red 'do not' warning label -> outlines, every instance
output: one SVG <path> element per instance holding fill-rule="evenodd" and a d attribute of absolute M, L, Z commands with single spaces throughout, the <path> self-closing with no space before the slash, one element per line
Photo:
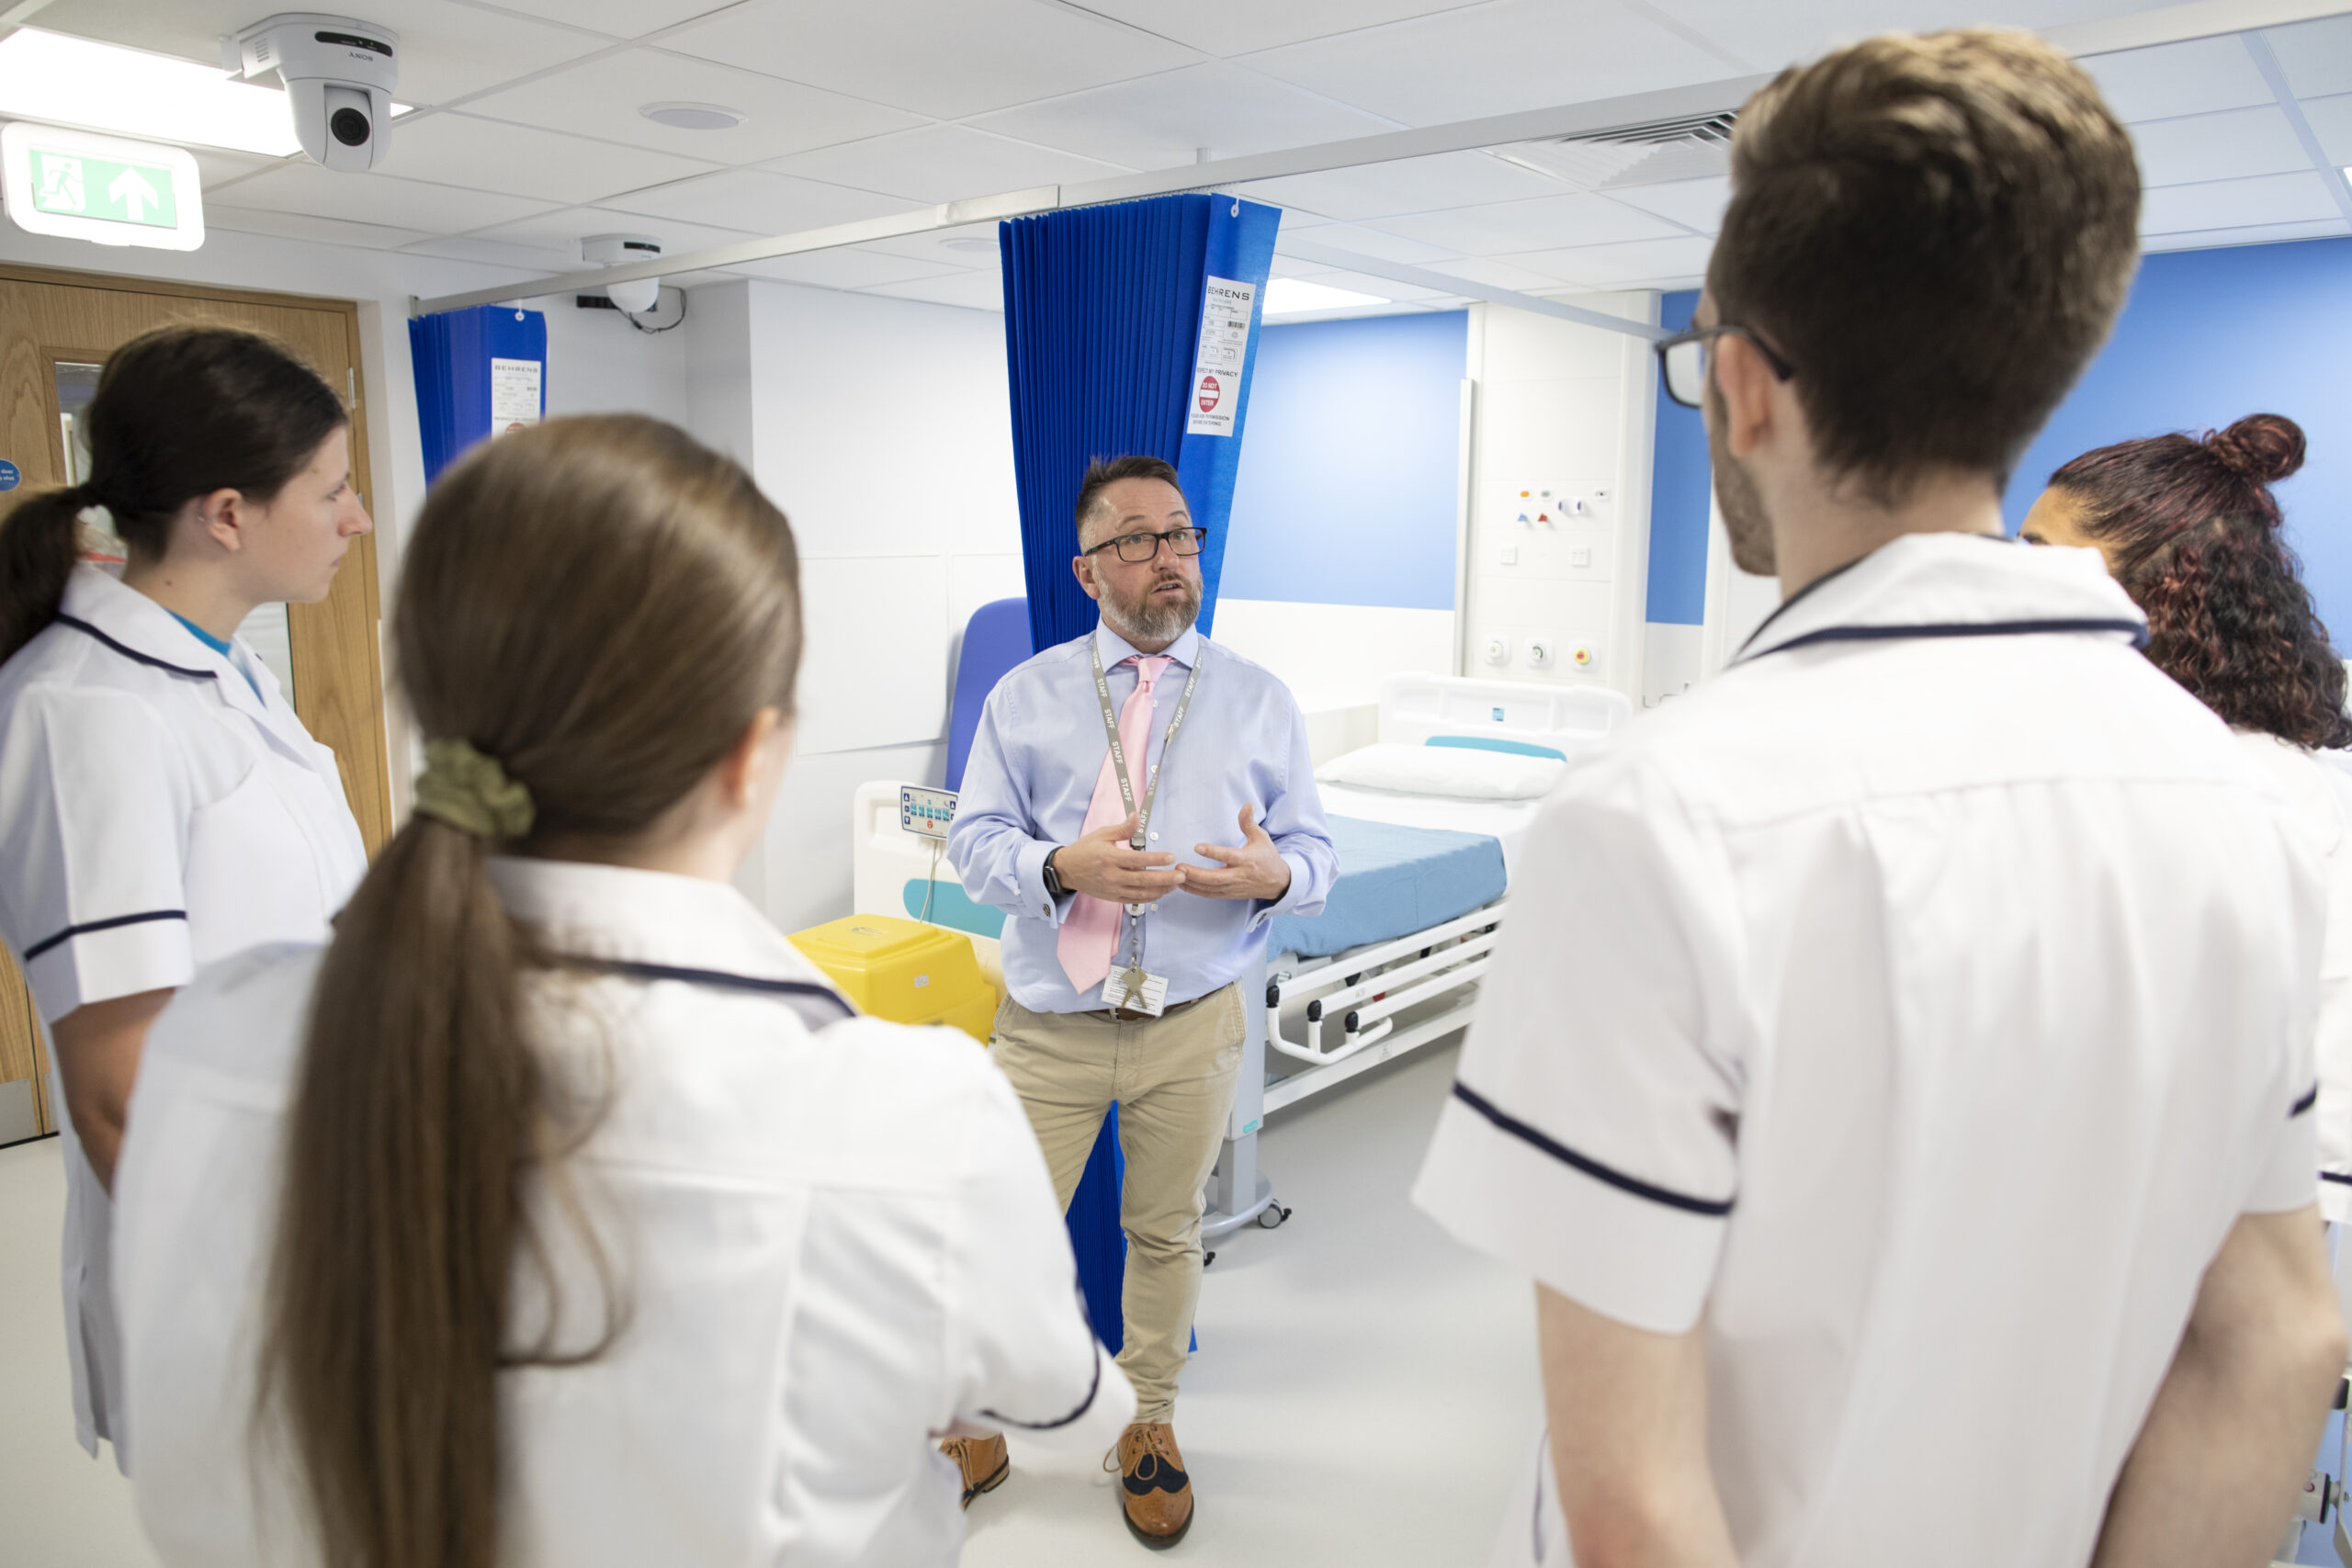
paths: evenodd
<path fill-rule="evenodd" d="M 1221 400 L 1221 386 L 1216 375 L 1204 375 L 1199 385 L 1198 406 L 1201 412 L 1205 413 L 1212 412 Z"/>

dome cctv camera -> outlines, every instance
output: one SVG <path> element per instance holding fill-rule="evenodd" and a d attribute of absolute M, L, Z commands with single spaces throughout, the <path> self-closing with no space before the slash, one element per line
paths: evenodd
<path fill-rule="evenodd" d="M 381 162 L 387 151 L 391 91 L 398 75 L 398 34 L 375 24 L 334 15 L 277 14 L 240 31 L 224 50 L 230 68 L 250 78 L 276 71 L 285 86 L 300 145 L 313 161 L 334 171 L 362 172 Z"/>

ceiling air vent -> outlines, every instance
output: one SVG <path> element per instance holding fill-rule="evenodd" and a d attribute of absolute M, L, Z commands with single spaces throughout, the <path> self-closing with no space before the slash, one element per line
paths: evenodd
<path fill-rule="evenodd" d="M 1736 111 L 1722 111 L 1619 128 L 1497 150 L 1510 160 L 1592 189 L 1621 188 L 1722 175 L 1727 171 L 1730 141 Z"/>

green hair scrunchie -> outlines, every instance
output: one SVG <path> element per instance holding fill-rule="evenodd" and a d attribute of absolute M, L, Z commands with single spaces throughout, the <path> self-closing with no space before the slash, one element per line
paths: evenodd
<path fill-rule="evenodd" d="M 509 777 L 499 762 L 463 739 L 446 739 L 428 741 L 425 747 L 426 767 L 415 783 L 414 811 L 480 838 L 511 840 L 527 835 L 535 818 L 535 807 L 527 787 Z"/>

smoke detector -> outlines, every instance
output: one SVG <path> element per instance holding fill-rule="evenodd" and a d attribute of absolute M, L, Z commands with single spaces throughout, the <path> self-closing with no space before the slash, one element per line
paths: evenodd
<path fill-rule="evenodd" d="M 604 266 L 615 266 L 658 259 L 663 254 L 661 243 L 650 235 L 615 233 L 584 237 L 581 243 L 582 262 Z M 607 285 L 605 291 L 617 308 L 633 315 L 652 310 L 659 300 L 660 278 L 654 277 Z"/>

